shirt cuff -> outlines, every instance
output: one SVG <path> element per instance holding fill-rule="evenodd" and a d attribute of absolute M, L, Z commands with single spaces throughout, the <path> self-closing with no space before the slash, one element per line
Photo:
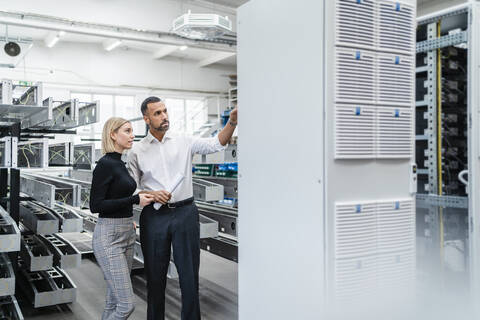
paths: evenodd
<path fill-rule="evenodd" d="M 226 149 L 228 146 L 229 145 L 227 141 L 227 143 L 224 147 L 220 142 L 218 135 L 217 136 L 215 140 L 214 148 L 218 153 L 218 151 L 222 151 Z"/>
<path fill-rule="evenodd" d="M 137 195 L 133 195 L 132 198 L 132 204 L 137 204 L 137 206 L 140 202 L 140 199 L 139 194 L 135 194 Z"/>

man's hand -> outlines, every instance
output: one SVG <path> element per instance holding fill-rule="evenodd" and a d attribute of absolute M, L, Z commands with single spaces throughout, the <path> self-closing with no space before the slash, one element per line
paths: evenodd
<path fill-rule="evenodd" d="M 230 112 L 230 116 L 229 119 L 232 123 L 232 124 L 236 125 L 238 120 L 237 117 L 237 108 L 235 108 Z"/>
<path fill-rule="evenodd" d="M 171 193 L 170 193 L 165 190 L 161 190 L 159 191 L 150 191 L 149 193 L 154 196 L 154 202 L 158 202 L 162 204 L 166 204 L 171 198 L 172 197 Z"/>

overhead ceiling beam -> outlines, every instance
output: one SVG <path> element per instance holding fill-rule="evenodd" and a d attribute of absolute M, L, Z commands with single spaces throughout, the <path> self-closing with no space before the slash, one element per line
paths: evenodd
<path fill-rule="evenodd" d="M 180 46 L 218 51 L 227 51 L 234 52 L 236 46 L 218 42 L 206 41 L 199 41 L 182 38 L 170 32 L 152 31 L 138 30 L 129 28 L 114 26 L 93 24 L 82 22 L 71 21 L 69 20 L 65 21 L 58 18 L 31 14 L 0 11 L 0 24 L 4 24 L 25 27 L 54 31 L 62 31 L 73 34 L 78 34 L 125 40 Z"/>
<path fill-rule="evenodd" d="M 211 55 L 211 56 L 203 60 L 202 60 L 198 63 L 198 67 L 202 68 L 221 61 L 228 58 L 236 55 L 236 53 L 234 52 L 218 52 Z"/>
<path fill-rule="evenodd" d="M 164 46 L 153 54 L 153 59 L 159 60 L 171 54 L 179 49 L 179 47 L 177 46 L 166 45 Z"/>

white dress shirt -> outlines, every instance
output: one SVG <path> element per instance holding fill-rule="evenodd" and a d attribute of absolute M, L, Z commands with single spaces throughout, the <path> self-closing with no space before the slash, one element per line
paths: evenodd
<path fill-rule="evenodd" d="M 189 198 L 193 196 L 192 176 L 192 161 L 194 154 L 208 154 L 217 152 L 226 149 L 220 143 L 218 136 L 210 138 L 196 138 L 191 136 L 171 134 L 168 130 L 160 143 L 150 132 L 139 142 L 135 144 L 128 154 L 127 164 L 129 173 L 137 183 L 137 192 L 144 190 L 152 191 L 165 190 L 172 185 L 175 176 L 179 173 L 183 174 L 185 178 L 172 194 L 171 202 L 178 202 Z M 163 187 L 158 190 L 158 186 Z"/>

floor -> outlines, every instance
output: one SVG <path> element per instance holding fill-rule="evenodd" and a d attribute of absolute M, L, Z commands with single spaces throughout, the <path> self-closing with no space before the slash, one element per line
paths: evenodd
<path fill-rule="evenodd" d="M 77 286 L 77 301 L 73 304 L 37 309 L 33 309 L 21 294 L 16 294 L 26 320 L 40 320 L 44 319 L 53 320 L 75 319 L 82 320 L 100 319 L 103 310 L 105 283 L 100 269 L 92 258 L 84 258 L 81 267 L 67 271 L 73 281 Z M 229 320 L 238 318 L 238 301 L 237 264 L 214 255 L 202 250 L 200 277 L 200 300 L 203 320 Z M 166 295 L 166 320 L 180 319 L 180 292 L 178 280 L 169 278 Z M 146 319 L 146 289 L 144 276 L 140 274 L 133 276 L 132 280 L 136 297 L 136 307 L 134 312 L 128 320 Z"/>

